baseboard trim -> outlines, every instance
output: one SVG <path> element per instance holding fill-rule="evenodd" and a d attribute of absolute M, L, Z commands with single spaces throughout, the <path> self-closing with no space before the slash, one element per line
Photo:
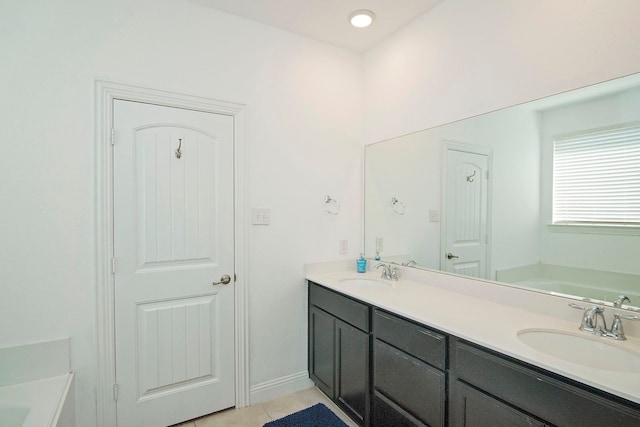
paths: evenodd
<path fill-rule="evenodd" d="M 250 390 L 250 398 L 251 404 L 254 404 L 274 399 L 276 398 L 312 387 L 314 384 L 309 377 L 308 371 L 301 372 L 278 378 L 252 386 Z"/>

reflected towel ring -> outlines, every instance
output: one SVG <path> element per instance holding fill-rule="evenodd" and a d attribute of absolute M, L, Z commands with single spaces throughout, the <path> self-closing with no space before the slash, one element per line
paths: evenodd
<path fill-rule="evenodd" d="M 404 215 L 406 210 L 405 205 L 404 203 L 399 201 L 396 197 L 392 197 L 391 202 L 393 212 L 394 212 L 399 215 Z"/>
<path fill-rule="evenodd" d="M 330 197 L 331 196 L 327 195 L 325 197 L 325 202 L 324 200 L 325 205 L 324 208 L 326 212 L 332 215 L 336 215 L 338 214 L 340 210 L 340 206 L 338 202 Z"/>

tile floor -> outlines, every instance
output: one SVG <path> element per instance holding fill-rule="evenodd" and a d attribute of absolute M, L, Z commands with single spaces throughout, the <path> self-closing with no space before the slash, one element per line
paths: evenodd
<path fill-rule="evenodd" d="M 199 418 L 174 426 L 175 427 L 261 427 L 266 423 L 306 408 L 320 402 L 324 404 L 343 420 L 350 427 L 357 427 L 357 425 L 321 392 L 315 386 L 277 399 L 238 409 L 233 408 Z"/>

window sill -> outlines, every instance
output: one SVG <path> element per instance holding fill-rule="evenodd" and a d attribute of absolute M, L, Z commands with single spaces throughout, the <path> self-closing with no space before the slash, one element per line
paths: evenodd
<path fill-rule="evenodd" d="M 605 225 L 583 224 L 548 224 L 547 227 L 550 232 L 559 233 L 591 234 L 612 235 L 640 235 L 640 226 L 636 225 Z"/>

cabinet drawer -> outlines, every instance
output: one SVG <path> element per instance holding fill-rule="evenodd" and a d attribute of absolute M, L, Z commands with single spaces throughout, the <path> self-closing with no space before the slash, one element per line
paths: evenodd
<path fill-rule="evenodd" d="M 374 385 L 375 389 L 425 424 L 435 427 L 444 425 L 446 381 L 445 373 L 379 340 L 375 340 L 374 349 Z"/>
<path fill-rule="evenodd" d="M 640 405 L 620 403 L 619 399 L 610 398 L 596 394 L 588 390 L 565 382 L 514 361 L 462 342 L 456 342 L 452 364 L 452 369 L 459 378 L 512 405 L 558 426 L 597 426 L 636 427 L 640 425 Z"/>
<path fill-rule="evenodd" d="M 372 425 L 375 427 L 387 427 L 391 426 L 396 427 L 429 427 L 409 414 L 400 407 L 382 395 L 378 392 L 374 392 L 374 403 L 372 419 Z"/>
<path fill-rule="evenodd" d="M 413 323 L 393 315 L 376 309 L 374 312 L 374 333 L 375 337 L 388 343 L 423 361 L 443 370 L 446 370 L 446 359 L 447 341 L 446 336 L 428 328 Z"/>
<path fill-rule="evenodd" d="M 354 326 L 366 332 L 370 332 L 369 315 L 369 306 L 354 300 L 350 298 L 320 286 L 312 282 L 309 282 L 309 298 L 310 304 L 320 308 Z"/>
<path fill-rule="evenodd" d="M 453 398 L 450 413 L 450 425 L 453 427 L 493 427 L 498 426 L 521 427 L 545 427 L 544 423 L 525 414 L 457 380 L 452 387 Z"/>

